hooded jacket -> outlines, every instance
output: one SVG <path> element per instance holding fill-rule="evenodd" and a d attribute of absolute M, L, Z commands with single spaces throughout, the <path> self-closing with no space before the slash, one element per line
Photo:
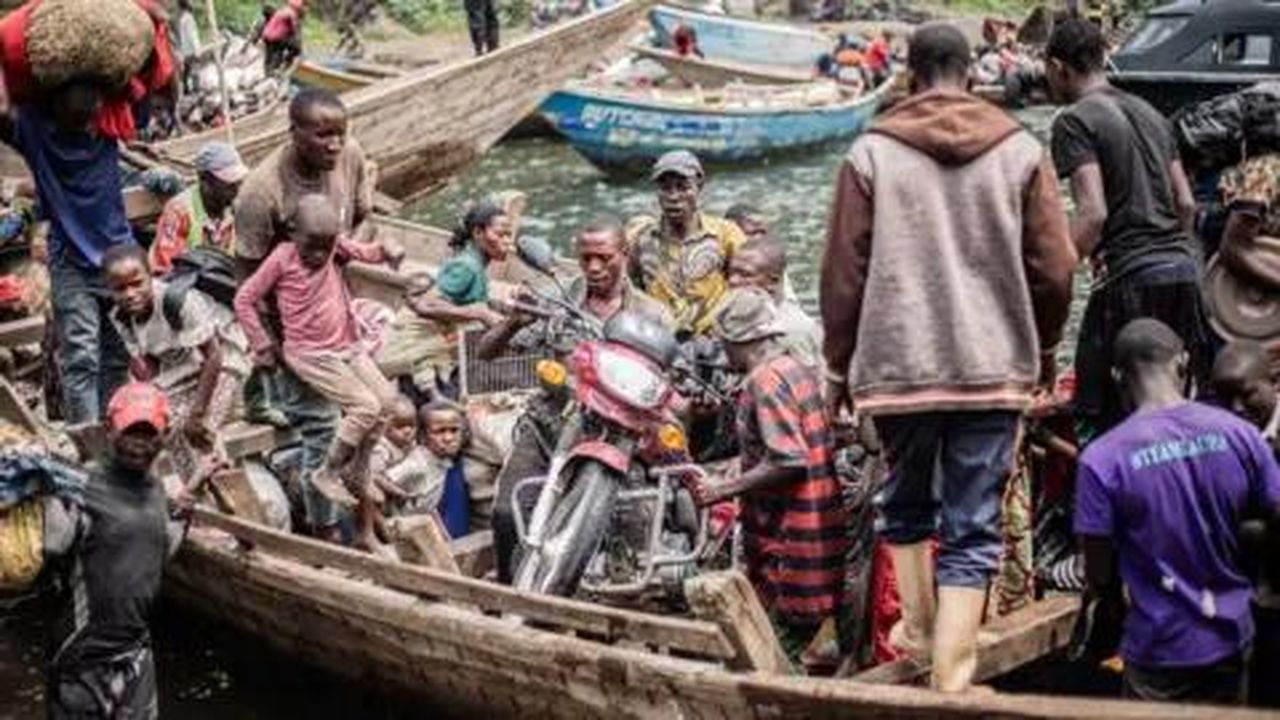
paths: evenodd
<path fill-rule="evenodd" d="M 958 90 L 933 90 L 911 97 L 884 114 L 852 147 L 840 169 L 822 269 L 820 295 L 828 375 L 848 378 L 855 406 L 872 415 L 947 410 L 1020 410 L 1026 407 L 1039 375 L 1040 351 L 1052 350 L 1060 339 L 1070 303 L 1072 274 L 1077 261 L 1050 159 L 1043 147 L 1008 114 L 981 100 Z"/>

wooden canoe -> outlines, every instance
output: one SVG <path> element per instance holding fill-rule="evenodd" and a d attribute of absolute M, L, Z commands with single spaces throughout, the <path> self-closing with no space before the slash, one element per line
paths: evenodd
<path fill-rule="evenodd" d="M 405 73 L 397 68 L 353 61 L 328 63 L 318 60 L 304 59 L 295 68 L 292 74 L 292 79 L 297 85 L 325 89 L 339 94 L 365 87 L 382 80 L 401 76 Z"/>
<path fill-rule="evenodd" d="M 811 70 L 820 56 L 833 51 L 836 44 L 834 38 L 807 28 L 702 12 L 691 9 L 663 5 L 654 8 L 648 16 L 654 32 L 655 44 L 662 47 L 673 48 L 672 35 L 677 27 L 684 25 L 696 31 L 698 48 L 709 59 L 751 64 L 780 66 L 796 70 Z"/>
<path fill-rule="evenodd" d="M 542 105 L 542 112 L 557 130 L 580 154 L 603 169 L 646 170 L 657 157 L 670 150 L 687 149 L 697 153 L 706 163 L 725 164 L 754 161 L 771 154 L 808 148 L 858 135 L 871 121 L 889 91 L 890 83 L 861 96 L 830 81 L 788 86 L 728 86 L 717 91 L 620 88 L 591 83 L 573 84 L 555 93 Z"/>
<path fill-rule="evenodd" d="M 418 695 L 458 716 L 577 718 L 844 718 L 860 716 L 902 718 L 1089 718 L 1093 720 L 1152 718 L 1191 720 L 1209 716 L 1202 707 L 1060 697 L 999 694 L 944 695 L 922 688 L 835 679 L 805 678 L 762 669 L 747 639 L 749 627 L 727 621 L 663 616 L 526 593 L 463 574 L 405 564 L 279 532 L 215 512 L 200 510 L 186 543 L 166 573 L 166 591 L 184 605 L 257 636 L 285 653 L 361 683 Z M 997 638 L 985 646 L 978 676 L 985 678 L 1008 668 L 1012 652 L 1024 662 L 1058 642 L 1075 610 L 1075 598 L 1058 598 L 1036 604 L 987 627 Z M 480 554 L 467 537 L 452 544 L 458 566 L 476 571 Z M 1233 720 L 1269 717 L 1262 713 L 1215 707 L 1212 717 Z"/>
<path fill-rule="evenodd" d="M 636 44 L 632 49 L 637 55 L 660 64 L 667 72 L 689 84 L 709 88 L 717 88 L 733 82 L 764 85 L 780 85 L 810 82 L 814 79 L 813 71 L 766 65 L 742 63 L 725 60 L 710 60 L 693 56 L 682 56 L 670 50 Z"/>
<path fill-rule="evenodd" d="M 400 77 L 383 80 L 345 95 L 352 134 L 379 168 L 380 190 L 405 200 L 435 190 L 473 162 L 567 79 L 579 73 L 611 46 L 624 40 L 651 0 L 625 0 L 615 5 L 525 37 L 491 54 L 457 63 L 415 70 Z M 281 107 L 240 120 L 233 126 L 236 142 L 246 162 L 253 166 L 288 139 L 287 108 Z M 155 144 L 152 149 L 165 162 L 189 165 L 205 142 L 226 138 L 222 130 L 216 129 Z"/>

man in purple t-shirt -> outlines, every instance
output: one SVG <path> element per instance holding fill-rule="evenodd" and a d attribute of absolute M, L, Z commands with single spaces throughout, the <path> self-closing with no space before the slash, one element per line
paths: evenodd
<path fill-rule="evenodd" d="M 1080 459 L 1076 492 L 1075 532 L 1083 537 L 1089 589 L 1105 597 L 1120 579 L 1129 595 L 1120 653 L 1125 661 L 1125 694 L 1146 700 L 1239 703 L 1243 701 L 1247 658 L 1255 632 L 1249 606 L 1254 589 L 1241 568 L 1239 533 L 1242 521 L 1253 517 L 1280 518 L 1280 469 L 1258 429 L 1225 411 L 1185 400 L 1182 393 L 1188 358 L 1181 340 L 1169 327 L 1148 317 L 1130 322 L 1118 334 L 1112 358 L 1117 379 L 1135 410 L 1126 420 L 1088 446 Z"/>

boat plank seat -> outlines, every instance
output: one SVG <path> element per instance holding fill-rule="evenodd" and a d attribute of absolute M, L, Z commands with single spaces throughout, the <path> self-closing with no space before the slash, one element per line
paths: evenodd
<path fill-rule="evenodd" d="M 474 607 L 483 612 L 516 616 L 541 627 L 573 631 L 608 642 L 632 641 L 655 647 L 665 646 L 683 655 L 723 662 L 735 661 L 737 651 L 720 627 L 705 621 L 666 617 L 598 605 L 570 599 L 527 593 L 489 582 L 369 555 L 309 538 L 280 532 L 198 506 L 193 514 L 197 524 L 226 532 L 252 548 L 247 552 L 261 552 L 309 565 L 325 566 L 393 589 L 423 597 Z"/>
<path fill-rule="evenodd" d="M 978 664 L 974 678 L 974 682 L 982 682 L 1009 672 L 1065 647 L 1069 642 L 1080 607 L 1079 596 L 1059 595 L 1040 600 L 1007 615 L 995 619 L 984 625 L 979 635 Z M 883 664 L 852 676 L 854 680 L 861 682 L 889 684 L 915 683 L 929 678 L 930 666 L 917 664 L 909 658 Z"/>
<path fill-rule="evenodd" d="M 401 557 L 422 566 L 453 574 L 459 574 L 461 570 L 451 547 L 450 542 L 435 512 L 388 519 L 388 525 L 395 527 L 392 533 L 395 540 L 395 545 Z"/>
<path fill-rule="evenodd" d="M 45 319 L 43 315 L 33 315 L 26 317 L 0 323 L 0 347 L 16 347 L 40 342 L 44 336 Z"/>
<path fill-rule="evenodd" d="M 484 530 L 471 533 L 451 541 L 450 546 L 451 551 L 460 571 L 465 575 L 472 577 L 483 577 L 496 567 L 496 563 L 493 534 L 492 530 Z"/>
<path fill-rule="evenodd" d="M 749 580 L 739 571 L 730 570 L 702 574 L 685 581 L 685 594 L 691 608 L 700 619 L 714 622 L 722 628 L 737 651 L 735 661 L 729 664 L 735 669 L 760 671 L 778 674 L 792 674 L 794 669 L 779 641 L 768 616 Z"/>
<path fill-rule="evenodd" d="M 34 412 L 26 405 L 18 391 L 6 378 L 0 376 L 0 418 L 13 423 L 34 436 L 40 436 L 42 432 L 42 427 Z"/>
<path fill-rule="evenodd" d="M 233 462 L 247 457 L 264 456 L 278 447 L 299 441 L 299 435 L 294 430 L 278 430 L 269 425 L 255 424 L 242 421 L 238 421 L 227 425 L 219 431 L 227 456 Z"/>

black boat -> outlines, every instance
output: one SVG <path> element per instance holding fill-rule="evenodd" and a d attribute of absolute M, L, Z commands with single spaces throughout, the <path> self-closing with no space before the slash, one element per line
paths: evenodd
<path fill-rule="evenodd" d="M 1148 12 L 1143 23 L 1111 58 L 1109 77 L 1114 85 L 1143 97 L 1165 114 L 1171 114 L 1181 106 L 1240 89 L 1262 81 L 1280 79 L 1280 1 L 1240 0 L 1179 0 Z"/>

